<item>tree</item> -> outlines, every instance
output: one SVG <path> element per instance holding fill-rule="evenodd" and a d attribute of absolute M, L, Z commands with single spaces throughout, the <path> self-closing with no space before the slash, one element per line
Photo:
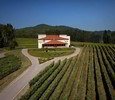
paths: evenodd
<path fill-rule="evenodd" d="M 111 43 L 114 43 L 115 45 L 115 31 L 111 33 Z"/>
<path fill-rule="evenodd" d="M 0 48 L 7 47 L 11 48 L 9 49 L 13 48 L 11 49 L 15 48 L 15 47 L 17 44 L 15 39 L 14 30 L 13 26 L 10 24 L 4 25 L 0 24 Z"/>
<path fill-rule="evenodd" d="M 103 34 L 103 42 L 106 43 L 110 43 L 110 37 L 109 33 L 105 30 Z"/>
<path fill-rule="evenodd" d="M 4 47 L 3 46 L 3 42 L 2 33 L 0 30 L 0 48 Z"/>

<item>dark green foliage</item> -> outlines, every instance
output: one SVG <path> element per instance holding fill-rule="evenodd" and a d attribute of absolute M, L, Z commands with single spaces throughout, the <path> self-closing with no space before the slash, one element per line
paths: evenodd
<path fill-rule="evenodd" d="M 63 76 L 65 73 L 67 69 L 67 66 L 66 66 L 68 62 L 65 60 L 61 63 L 61 66 L 63 66 L 63 68 L 58 74 L 52 83 L 53 84 L 50 84 L 46 91 L 45 91 L 40 99 L 40 100 L 49 99 L 51 95 L 54 91 L 57 86 L 62 78 L 63 78 Z M 64 64 L 65 64 L 65 65 L 64 66 Z"/>
<path fill-rule="evenodd" d="M 102 54 L 102 58 L 104 63 L 106 67 L 106 69 L 111 80 L 113 86 L 115 89 L 115 74 L 113 69 L 112 68 L 112 67 L 107 59 L 107 57 L 103 51 L 102 47 L 100 47 L 101 52 Z"/>
<path fill-rule="evenodd" d="M 115 31 L 111 33 L 111 43 L 114 43 L 115 45 Z"/>
<path fill-rule="evenodd" d="M 111 53 L 111 49 L 107 47 L 103 46 L 102 45 L 103 51 L 103 53 L 104 51 L 107 57 L 107 59 L 112 67 L 115 73 L 115 66 L 114 55 L 112 51 Z"/>
<path fill-rule="evenodd" d="M 102 79 L 104 84 L 104 87 L 106 91 L 106 95 L 108 99 L 109 100 L 113 100 L 113 93 L 112 95 L 113 86 L 112 85 L 109 77 L 106 69 L 103 62 L 101 53 L 98 45 L 96 48 L 98 56 L 100 67 L 102 75 Z M 108 54 L 107 53 L 107 55 L 108 55 Z"/>
<path fill-rule="evenodd" d="M 93 42 L 98 43 L 102 42 L 107 43 L 115 43 L 115 33 L 114 31 L 112 32 L 108 30 L 109 31 L 87 31 L 76 28 L 74 28 L 66 26 L 52 26 L 44 24 L 41 24 L 33 27 L 29 27 L 18 29 L 16 29 L 15 34 L 16 32 L 16 37 L 30 38 L 34 37 L 32 38 L 37 38 L 37 35 L 40 34 L 45 34 L 49 35 L 53 34 L 52 35 L 56 34 L 60 35 L 58 34 L 66 34 L 70 36 L 71 36 L 71 40 L 73 41 L 86 42 Z"/>
<path fill-rule="evenodd" d="M 3 58 L 0 58 L 0 79 L 1 79 L 15 71 L 19 69 L 21 65 L 21 60 L 17 57 L 13 55 L 10 55 Z"/>
<path fill-rule="evenodd" d="M 57 62 L 56 67 L 57 66 L 56 68 L 52 67 L 48 67 L 36 77 L 35 78 L 36 82 L 33 83 L 30 88 L 27 92 L 21 99 L 22 100 L 114 100 L 114 90 L 115 76 L 113 68 L 114 60 L 114 56 L 109 55 L 114 53 L 114 47 L 105 45 L 98 45 L 100 44 L 95 45 L 89 44 L 85 44 L 85 45 L 83 48 L 81 53 L 76 57 L 71 58 L 64 61 L 60 61 L 59 66 Z M 56 70 L 54 70 L 52 69 L 54 68 Z"/>
<path fill-rule="evenodd" d="M 44 24 L 41 24 L 33 27 L 29 27 L 20 29 L 17 29 L 15 33 L 16 33 L 16 37 L 21 37 L 25 38 L 23 37 L 28 38 L 32 37 L 36 38 L 35 37 L 37 38 L 37 35 L 40 34 L 48 34 L 46 35 L 54 34 L 52 35 L 57 34 L 66 34 L 71 36 L 71 40 L 74 41 L 89 42 L 101 42 L 101 35 L 95 32 L 81 30 L 77 28 L 74 28 L 66 26 L 52 26 Z"/>
<path fill-rule="evenodd" d="M 37 90 L 45 81 L 46 80 L 47 80 L 49 76 L 50 78 L 50 76 L 56 69 L 60 64 L 60 61 L 58 61 L 54 66 L 49 69 L 46 73 L 41 76 L 43 77 L 38 78 L 38 81 L 37 79 L 35 83 L 34 81 L 34 84 L 31 83 L 31 85 L 33 85 L 25 95 L 23 96 L 22 96 L 21 100 L 28 100 L 29 99 L 31 95 L 33 95 Z M 39 76 L 38 75 L 38 77 L 39 77 Z"/>
<path fill-rule="evenodd" d="M 62 78 L 59 82 L 57 87 L 55 89 L 55 91 L 54 91 L 49 99 L 50 100 L 59 100 L 59 98 L 65 87 L 67 82 L 68 82 L 69 77 L 73 69 L 72 65 L 70 64 L 73 64 L 75 60 L 73 60 L 73 58 L 69 60 L 67 64 L 67 65 L 64 66 L 65 73 Z"/>
<path fill-rule="evenodd" d="M 83 71 L 81 71 L 81 75 L 79 81 L 79 82 L 76 93 L 74 100 L 83 100 L 86 96 L 86 92 L 87 88 L 86 90 L 87 86 L 86 88 L 87 84 L 88 86 L 87 82 L 88 68 L 89 64 L 88 66 L 89 62 L 89 47 L 87 47 L 85 55 L 85 59 L 83 63 L 83 66 L 81 70 Z"/>
<path fill-rule="evenodd" d="M 94 71 L 94 64 L 93 59 L 94 61 L 93 54 L 93 48 L 91 46 L 89 47 L 90 51 L 89 54 L 90 52 L 89 57 L 89 64 L 88 73 L 87 78 L 88 76 L 87 83 L 87 92 L 86 95 L 87 93 L 86 100 L 95 100 L 96 97 L 95 86 Z"/>
<path fill-rule="evenodd" d="M 70 75 L 68 79 L 67 76 L 67 74 L 65 74 L 65 75 L 68 80 L 67 81 L 65 86 L 64 84 L 64 88 L 63 91 L 60 96 L 60 99 L 64 99 L 65 100 L 69 98 L 72 88 L 75 78 L 76 80 L 77 67 L 76 69 L 77 65 L 76 67 L 77 61 L 77 57 L 74 57 L 70 65 L 71 68 L 73 68 L 71 73 L 70 74 Z M 70 73 L 66 72 L 67 73 L 69 74 Z"/>
<path fill-rule="evenodd" d="M 13 27 L 11 24 L 4 25 L 0 24 L 0 48 L 7 47 L 11 48 L 9 49 L 14 49 L 15 47 L 16 45 L 17 47 L 17 42 L 15 40 L 14 28 Z"/>
<path fill-rule="evenodd" d="M 54 66 L 54 62 L 48 66 L 35 77 L 29 82 L 30 87 L 31 86 L 35 84 L 47 71 Z"/>
<path fill-rule="evenodd" d="M 97 99 L 102 100 L 106 100 L 106 95 L 103 82 L 101 72 L 98 58 L 95 46 L 94 49 L 94 62 L 95 66 L 94 64 L 95 74 L 96 85 Z"/>
<path fill-rule="evenodd" d="M 41 97 L 44 92 L 48 87 L 54 80 L 57 76 L 59 74 L 60 74 L 61 69 L 62 70 L 65 63 L 62 64 L 58 66 L 58 67 L 51 75 L 43 84 L 40 88 L 38 88 L 36 92 L 30 97 L 30 100 L 37 100 Z"/>
<path fill-rule="evenodd" d="M 103 42 L 106 43 L 110 43 L 111 39 L 111 38 L 108 32 L 105 30 L 103 34 Z"/>

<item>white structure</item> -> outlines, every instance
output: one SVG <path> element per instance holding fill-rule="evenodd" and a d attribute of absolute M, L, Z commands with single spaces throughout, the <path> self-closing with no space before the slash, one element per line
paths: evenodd
<path fill-rule="evenodd" d="M 64 35 L 52 35 L 40 34 L 42 35 L 38 35 L 38 48 L 48 48 L 59 47 L 57 48 L 65 47 L 69 47 L 70 45 L 70 36 Z"/>

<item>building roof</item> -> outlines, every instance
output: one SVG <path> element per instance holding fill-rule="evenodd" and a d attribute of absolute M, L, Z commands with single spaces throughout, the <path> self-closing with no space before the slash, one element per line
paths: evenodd
<path fill-rule="evenodd" d="M 59 36 L 60 35 L 46 35 L 46 37 L 39 39 L 42 40 L 68 40 L 68 38 L 64 38 Z"/>
<path fill-rule="evenodd" d="M 47 44 L 65 44 L 65 43 L 55 40 L 51 40 L 51 41 L 44 43 Z"/>

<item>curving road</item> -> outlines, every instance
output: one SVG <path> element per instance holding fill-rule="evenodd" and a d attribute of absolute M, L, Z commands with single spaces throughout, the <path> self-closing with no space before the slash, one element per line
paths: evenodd
<path fill-rule="evenodd" d="M 34 77 L 42 70 L 47 66 L 53 61 L 57 62 L 59 60 L 64 60 L 65 58 L 69 58 L 74 56 L 78 54 L 80 52 L 80 48 L 76 48 L 75 52 L 72 54 L 66 56 L 58 57 L 55 58 L 51 60 L 41 64 L 40 65 L 37 57 L 34 57 L 28 54 L 28 49 L 22 49 L 22 52 L 25 56 L 29 58 L 32 64 L 31 66 L 18 77 L 5 88 L 0 94 L 0 100 L 12 100 L 18 95 L 21 90 L 22 89 L 26 86 L 27 86 L 29 81 Z"/>

